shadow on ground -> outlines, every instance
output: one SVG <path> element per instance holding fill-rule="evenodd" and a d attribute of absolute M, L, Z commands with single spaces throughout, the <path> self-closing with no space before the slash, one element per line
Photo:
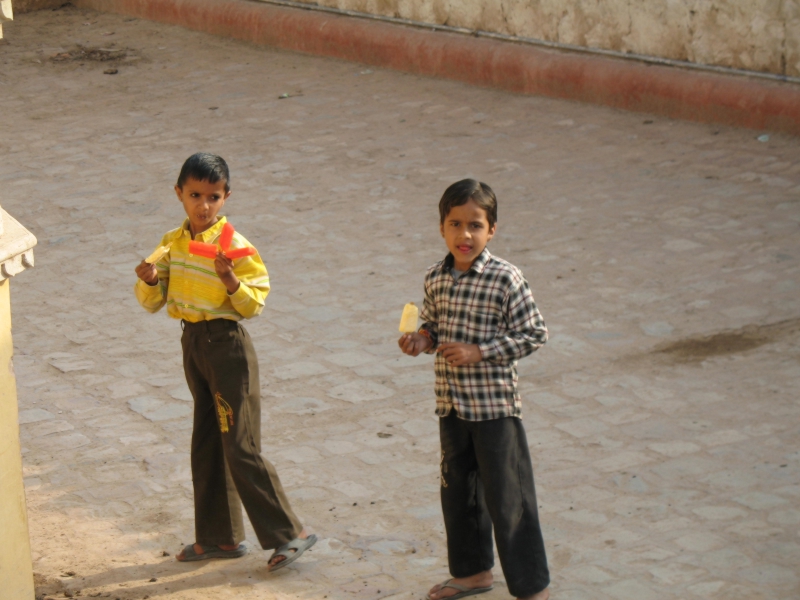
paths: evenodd
<path fill-rule="evenodd" d="M 800 319 L 790 319 L 766 325 L 748 325 L 740 329 L 721 332 L 709 335 L 685 338 L 661 347 L 654 350 L 654 354 L 665 356 L 678 363 L 697 363 L 708 358 L 744 352 L 797 334 L 800 330 Z"/>

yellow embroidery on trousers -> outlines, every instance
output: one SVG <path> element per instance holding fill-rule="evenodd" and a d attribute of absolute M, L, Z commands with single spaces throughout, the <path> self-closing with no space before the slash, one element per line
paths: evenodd
<path fill-rule="evenodd" d="M 229 430 L 229 423 L 232 428 L 234 424 L 234 414 L 231 407 L 222 397 L 220 393 L 216 393 L 214 398 L 220 426 L 220 431 L 226 434 Z"/>

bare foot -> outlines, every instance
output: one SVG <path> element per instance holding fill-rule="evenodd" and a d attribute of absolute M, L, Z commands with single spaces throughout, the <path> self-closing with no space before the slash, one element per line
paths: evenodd
<path fill-rule="evenodd" d="M 218 545 L 219 548 L 225 551 L 230 551 L 235 550 L 239 547 L 238 543 L 237 545 Z M 196 542 L 193 546 L 194 552 L 198 555 L 204 554 L 204 551 L 201 545 Z M 181 561 L 185 559 L 185 555 L 183 549 L 176 557 L 177 561 Z"/>
<path fill-rule="evenodd" d="M 281 555 L 273 556 L 268 563 L 269 568 L 271 568 L 279 563 L 284 561 L 287 557 Z M 304 528 L 298 536 L 299 539 L 306 539 L 309 535 L 305 528 Z M 296 552 L 295 548 L 290 550 Z"/>
<path fill-rule="evenodd" d="M 485 571 L 468 577 L 462 578 L 453 578 L 448 582 L 463 586 L 469 589 L 482 588 L 486 588 L 492 585 L 493 581 L 493 577 L 491 571 Z M 459 593 L 459 590 L 448 587 L 442 587 L 442 584 L 437 584 L 431 588 L 428 594 L 429 600 L 442 600 Z M 540 600 L 538 597 L 536 600 Z"/>
<path fill-rule="evenodd" d="M 527 597 L 516 599 L 519 600 L 548 600 L 550 596 L 549 592 L 549 588 L 545 588 L 545 589 L 536 594 Z"/>

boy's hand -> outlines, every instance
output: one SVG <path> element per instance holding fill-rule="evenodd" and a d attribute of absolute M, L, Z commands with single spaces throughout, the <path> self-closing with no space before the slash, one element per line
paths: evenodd
<path fill-rule="evenodd" d="M 433 344 L 432 340 L 428 337 L 419 333 L 408 333 L 401 336 L 398 341 L 399 346 L 404 353 L 413 356 L 417 356 L 422 352 L 430 348 Z"/>
<path fill-rule="evenodd" d="M 227 289 L 229 294 L 233 294 L 238 290 L 240 283 L 233 271 L 233 261 L 226 256 L 221 252 L 218 253 L 215 259 L 215 270 L 218 276 Z"/>
<path fill-rule="evenodd" d="M 155 285 L 158 281 L 158 275 L 156 265 L 147 263 L 144 260 L 136 267 L 135 272 L 139 278 L 149 285 Z"/>
<path fill-rule="evenodd" d="M 478 345 L 452 342 L 440 344 L 436 351 L 442 354 L 449 366 L 456 367 L 476 363 L 482 361 L 482 355 Z"/>

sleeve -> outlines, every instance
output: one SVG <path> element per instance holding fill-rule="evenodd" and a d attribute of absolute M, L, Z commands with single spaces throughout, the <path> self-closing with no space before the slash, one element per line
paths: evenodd
<path fill-rule="evenodd" d="M 136 297 L 141 306 L 151 313 L 156 313 L 167 303 L 167 293 L 169 285 L 170 261 L 170 256 L 168 253 L 156 263 L 158 274 L 158 281 L 155 285 L 150 285 L 138 278 L 137 279 L 134 289 Z M 170 234 L 166 234 L 159 245 L 160 247 L 170 242 Z"/>
<path fill-rule="evenodd" d="M 233 294 L 229 294 L 229 298 L 235 310 L 245 318 L 253 318 L 262 312 L 270 287 L 269 275 L 265 266 L 258 253 L 252 256 L 236 259 L 234 266 L 234 272 L 240 283 L 239 287 Z"/>
<path fill-rule="evenodd" d="M 523 278 L 511 287 L 503 302 L 503 317 L 506 322 L 507 330 L 490 341 L 478 344 L 484 361 L 492 363 L 503 364 L 528 356 L 544 344 L 548 338 L 548 333 L 543 319 L 535 303 L 528 282 Z"/>
<path fill-rule="evenodd" d="M 152 286 L 140 279 L 137 279 L 134 290 L 137 299 L 141 306 L 151 313 L 156 313 L 166 304 L 166 293 L 168 282 L 159 278 L 159 282 Z"/>
<path fill-rule="evenodd" d="M 423 305 L 420 317 L 422 324 L 419 329 L 426 330 L 429 335 L 433 345 L 425 352 L 429 354 L 434 354 L 438 345 L 438 314 L 433 294 L 431 288 L 432 287 L 430 273 L 426 276 L 425 283 L 425 291 Z"/>

